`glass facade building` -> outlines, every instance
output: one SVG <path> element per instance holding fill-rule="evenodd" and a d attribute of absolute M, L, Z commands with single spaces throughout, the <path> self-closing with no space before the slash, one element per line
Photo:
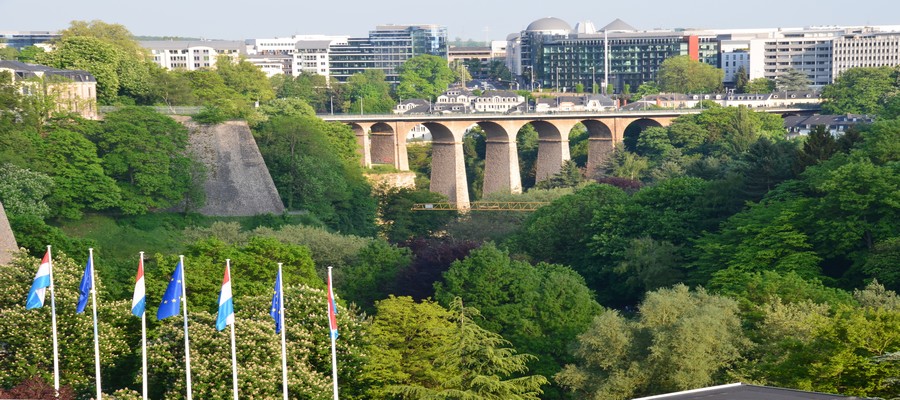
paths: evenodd
<path fill-rule="evenodd" d="M 332 78 L 344 82 L 351 76 L 369 69 L 378 69 L 384 72 L 388 82 L 396 83 L 399 79 L 397 69 L 412 57 L 424 54 L 432 55 L 448 59 L 447 32 L 446 27 L 434 25 L 384 25 L 370 31 L 368 38 L 349 38 L 346 44 L 332 45 L 330 56 L 330 71 Z"/>

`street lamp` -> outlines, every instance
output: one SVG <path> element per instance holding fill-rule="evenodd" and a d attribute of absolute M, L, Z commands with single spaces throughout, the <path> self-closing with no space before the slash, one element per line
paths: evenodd
<path fill-rule="evenodd" d="M 364 97 L 360 96 L 359 98 L 360 102 L 360 115 L 364 115 Z"/>
<path fill-rule="evenodd" d="M 330 95 L 330 107 L 331 115 L 334 115 L 334 108 L 333 99 L 333 95 Z"/>

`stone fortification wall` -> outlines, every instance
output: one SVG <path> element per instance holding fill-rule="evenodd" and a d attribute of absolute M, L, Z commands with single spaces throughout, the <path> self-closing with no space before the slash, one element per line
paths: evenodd
<path fill-rule="evenodd" d="M 231 121 L 214 125 L 204 125 L 195 123 L 187 117 L 175 117 L 190 130 L 190 152 L 207 167 L 205 187 L 206 204 L 197 211 L 202 214 L 213 216 L 246 216 L 270 213 L 283 214 L 284 206 L 246 121 Z"/>
<path fill-rule="evenodd" d="M 4 210 L 2 203 L 0 203 L 0 265 L 8 264 L 11 260 L 14 252 L 18 251 L 18 247 Z"/>

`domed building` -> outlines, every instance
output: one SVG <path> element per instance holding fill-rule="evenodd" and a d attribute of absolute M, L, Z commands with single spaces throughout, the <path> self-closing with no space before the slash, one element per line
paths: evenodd
<path fill-rule="evenodd" d="M 544 17 L 532 22 L 516 37 L 511 35 L 508 39 L 507 49 L 508 53 L 508 66 L 513 73 L 524 77 L 526 82 L 531 82 L 533 73 L 540 69 L 541 44 L 549 40 L 565 38 L 573 32 L 571 25 L 562 19 L 554 17 Z M 514 54 L 510 56 L 510 48 Z"/>
<path fill-rule="evenodd" d="M 548 34 L 560 34 L 564 35 L 570 33 L 572 30 L 571 26 L 563 20 L 555 17 L 546 17 L 537 20 L 528 25 L 525 31 L 528 32 L 532 32 Z"/>

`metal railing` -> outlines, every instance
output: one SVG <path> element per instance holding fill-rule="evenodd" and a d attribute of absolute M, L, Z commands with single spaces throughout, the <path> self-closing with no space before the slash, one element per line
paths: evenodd
<path fill-rule="evenodd" d="M 456 203 L 447 202 L 439 203 L 419 203 L 413 204 L 411 210 L 416 211 L 512 211 L 527 212 L 534 211 L 541 207 L 550 204 L 549 202 L 492 202 L 485 201 L 481 202 L 470 202 L 468 208 L 464 207 L 460 208 Z"/>

